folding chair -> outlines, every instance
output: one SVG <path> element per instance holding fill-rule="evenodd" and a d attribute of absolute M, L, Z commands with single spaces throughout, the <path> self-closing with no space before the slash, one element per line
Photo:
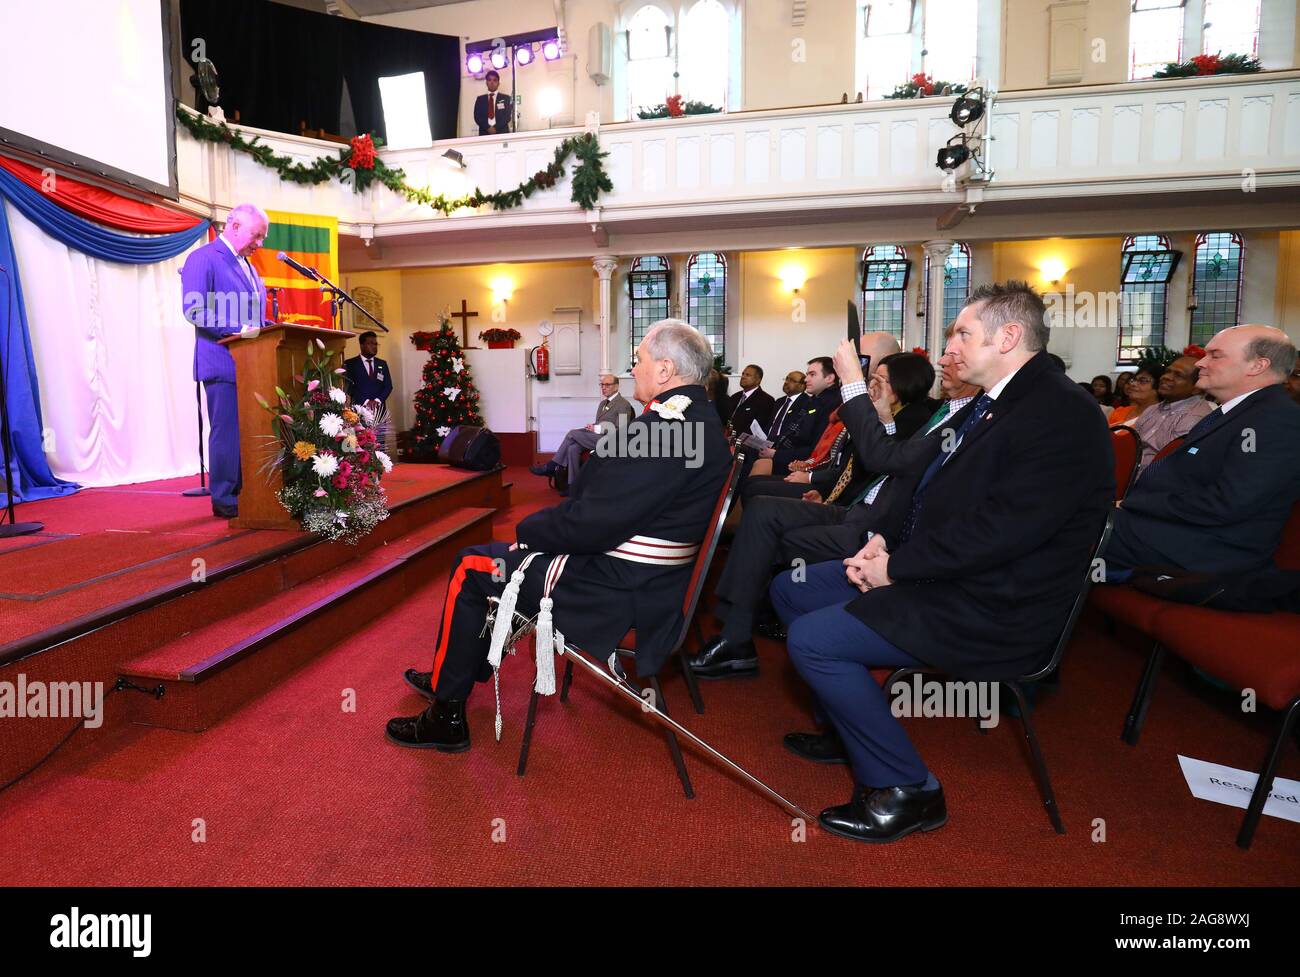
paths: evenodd
<path fill-rule="evenodd" d="M 696 679 L 689 667 L 685 643 L 690 632 L 711 562 L 716 550 L 722 527 L 735 496 L 744 462 L 744 451 L 738 451 L 718 499 L 705 538 L 700 547 L 684 597 L 682 625 L 671 654 L 679 660 L 697 714 L 704 712 Z M 534 690 L 531 695 L 516 774 L 521 777 L 525 775 L 540 694 Z M 669 727 L 665 732 L 669 749 L 686 797 L 693 798 L 694 793 L 676 735 Z M 621 656 L 635 656 L 636 632 L 633 628 L 623 637 L 614 653 Z M 649 679 L 656 703 L 667 716 L 669 710 L 658 674 Z M 573 664 L 567 658 L 559 696 L 561 702 L 567 702 L 573 674 Z"/>
<path fill-rule="evenodd" d="M 1134 429 L 1122 426 L 1110 429 L 1116 462 L 1116 500 L 1121 502 L 1136 479 L 1144 447 L 1142 440 Z"/>
<path fill-rule="evenodd" d="M 1031 754 L 1031 767 L 1039 787 L 1043 803 L 1056 833 L 1066 834 L 1058 808 L 1041 748 L 1030 715 L 1024 687 L 1039 682 L 1054 672 L 1060 664 L 1092 585 L 1095 562 L 1104 552 L 1113 527 L 1113 513 L 1108 513 L 1101 535 L 1090 555 L 1084 579 L 1047 664 L 1039 669 L 1013 680 L 1005 680 L 1000 683 L 1012 692 L 1016 700 L 1024 733 Z M 887 692 L 893 688 L 895 682 L 915 674 L 942 674 L 938 669 L 918 666 L 896 669 L 884 683 Z M 960 681 L 970 681 L 954 675 Z"/>

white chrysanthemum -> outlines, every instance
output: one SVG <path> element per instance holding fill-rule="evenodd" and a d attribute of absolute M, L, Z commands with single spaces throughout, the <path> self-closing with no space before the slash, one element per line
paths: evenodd
<path fill-rule="evenodd" d="M 346 403 L 346 394 L 340 387 L 332 387 L 329 392 L 329 396 L 332 401 L 341 405 Z"/>
<path fill-rule="evenodd" d="M 317 475 L 323 478 L 327 478 L 335 475 L 338 470 L 338 461 L 335 455 L 327 453 L 323 453 L 315 456 L 312 461 L 313 469 Z"/>
<path fill-rule="evenodd" d="M 319 426 L 322 432 L 328 436 L 333 437 L 337 436 L 343 429 L 345 425 L 343 419 L 339 415 L 332 413 L 326 413 L 320 419 Z"/>
<path fill-rule="evenodd" d="M 385 473 L 391 472 L 393 466 L 392 462 L 388 454 L 383 451 L 376 450 L 374 453 L 376 458 L 379 460 Z"/>

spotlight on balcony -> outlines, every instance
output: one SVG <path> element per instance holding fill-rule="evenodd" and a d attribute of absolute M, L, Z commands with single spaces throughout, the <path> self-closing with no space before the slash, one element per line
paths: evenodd
<path fill-rule="evenodd" d="M 964 163 L 971 159 L 972 155 L 964 134 L 958 134 L 948 141 L 946 145 L 939 150 L 936 162 L 937 167 L 946 172 L 954 171 Z"/>
<path fill-rule="evenodd" d="M 950 112 L 950 118 L 954 124 L 963 128 L 976 122 L 984 116 L 985 110 L 984 91 L 980 88 L 974 88 L 958 97 Z"/>
<path fill-rule="evenodd" d="M 542 49 L 543 58 L 547 61 L 555 61 L 559 59 L 561 51 L 558 38 L 553 38 L 544 42 Z"/>
<path fill-rule="evenodd" d="M 484 68 L 484 60 L 481 54 L 477 53 L 473 53 L 467 56 L 466 64 L 467 70 L 471 75 L 477 75 L 483 72 Z"/>
<path fill-rule="evenodd" d="M 520 66 L 525 66 L 531 63 L 534 59 L 533 49 L 531 45 L 523 45 L 515 48 L 515 63 Z"/>
<path fill-rule="evenodd" d="M 499 47 L 494 49 L 490 57 L 490 61 L 493 68 L 500 70 L 504 69 L 508 63 L 508 59 L 504 48 Z"/>

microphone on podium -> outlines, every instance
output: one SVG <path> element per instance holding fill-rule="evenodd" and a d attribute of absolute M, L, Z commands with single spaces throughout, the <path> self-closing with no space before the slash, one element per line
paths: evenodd
<path fill-rule="evenodd" d="M 301 274 L 306 277 L 313 280 L 318 280 L 318 274 L 312 269 L 308 268 L 289 256 L 284 251 L 280 251 L 277 255 L 278 260 L 288 265 Z"/>

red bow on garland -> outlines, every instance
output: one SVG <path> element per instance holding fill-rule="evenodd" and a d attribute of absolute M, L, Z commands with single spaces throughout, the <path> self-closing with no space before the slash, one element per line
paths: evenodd
<path fill-rule="evenodd" d="M 373 169 L 375 161 L 375 147 L 369 133 L 351 138 L 351 153 L 349 159 L 350 166 L 354 169 Z"/>

